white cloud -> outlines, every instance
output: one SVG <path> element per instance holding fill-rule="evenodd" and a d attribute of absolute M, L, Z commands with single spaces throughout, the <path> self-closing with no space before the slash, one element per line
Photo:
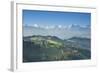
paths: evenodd
<path fill-rule="evenodd" d="M 58 28 L 62 28 L 62 25 L 58 25 Z"/>
<path fill-rule="evenodd" d="M 37 24 L 33 24 L 34 27 L 39 27 L 39 25 Z"/>
<path fill-rule="evenodd" d="M 49 26 L 45 26 L 46 29 L 49 29 Z"/>
<path fill-rule="evenodd" d="M 49 29 L 54 29 L 55 27 L 56 26 L 52 26 L 48 25 L 50 26 L 46 26 L 42 28 Z"/>

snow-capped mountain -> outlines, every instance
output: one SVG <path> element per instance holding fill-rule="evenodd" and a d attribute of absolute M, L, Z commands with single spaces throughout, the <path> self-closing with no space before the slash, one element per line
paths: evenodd
<path fill-rule="evenodd" d="M 24 32 L 23 36 L 39 35 L 44 35 L 45 36 L 49 35 L 54 36 L 58 36 L 59 38 L 66 39 L 76 36 L 77 37 L 86 37 L 90 38 L 91 32 L 90 33 L 91 29 L 90 31 L 90 25 L 81 26 L 76 24 L 67 25 L 67 26 L 60 25 L 52 26 L 48 25 L 44 26 L 41 26 L 37 24 L 34 24 L 30 26 L 29 25 L 25 26 L 23 26 L 23 34 Z"/>

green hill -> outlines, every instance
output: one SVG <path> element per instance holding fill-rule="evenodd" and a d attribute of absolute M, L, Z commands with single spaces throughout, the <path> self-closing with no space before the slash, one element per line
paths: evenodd
<path fill-rule="evenodd" d="M 68 44 L 70 42 L 66 42 L 66 41 L 59 38 L 55 36 L 41 36 L 39 35 L 35 36 L 37 35 L 33 36 L 25 37 L 23 39 L 23 62 L 32 62 L 47 61 L 52 61 L 67 60 L 75 60 L 86 59 L 90 59 L 91 55 L 90 56 L 90 51 L 85 49 L 83 49 L 79 47 L 75 46 L 77 47 L 74 46 L 74 48 L 72 45 Z"/>

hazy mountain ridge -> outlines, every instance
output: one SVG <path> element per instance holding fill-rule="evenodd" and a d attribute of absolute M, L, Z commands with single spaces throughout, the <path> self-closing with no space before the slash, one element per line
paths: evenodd
<path fill-rule="evenodd" d="M 56 36 L 62 39 L 67 39 L 75 36 L 79 37 L 83 36 L 82 37 L 90 38 L 90 34 L 91 36 L 90 31 L 90 26 L 82 26 L 76 25 L 62 26 L 61 25 L 55 26 L 49 27 L 51 26 L 43 26 L 36 25 L 32 26 L 23 26 L 23 36 L 27 36 L 38 35 L 46 36 L 51 35 L 52 36 Z"/>
<path fill-rule="evenodd" d="M 91 45 L 90 47 L 91 43 L 91 39 L 90 38 L 78 37 L 73 37 L 67 40 L 66 41 L 66 42 L 75 47 L 76 46 L 84 49 L 91 50 Z"/>

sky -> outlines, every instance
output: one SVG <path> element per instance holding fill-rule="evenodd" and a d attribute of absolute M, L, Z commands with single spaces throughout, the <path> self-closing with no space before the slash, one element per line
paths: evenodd
<path fill-rule="evenodd" d="M 27 25 L 32 26 L 33 25 L 37 26 L 37 24 L 40 26 L 50 26 L 54 25 L 52 26 L 60 25 L 65 26 L 73 24 L 76 24 L 81 26 L 86 25 L 90 25 L 91 23 L 91 13 L 84 13 L 80 12 L 82 13 L 76 12 L 62 12 L 58 11 L 60 12 L 56 11 L 46 11 L 32 10 L 23 10 L 23 22 L 24 26 Z"/>

